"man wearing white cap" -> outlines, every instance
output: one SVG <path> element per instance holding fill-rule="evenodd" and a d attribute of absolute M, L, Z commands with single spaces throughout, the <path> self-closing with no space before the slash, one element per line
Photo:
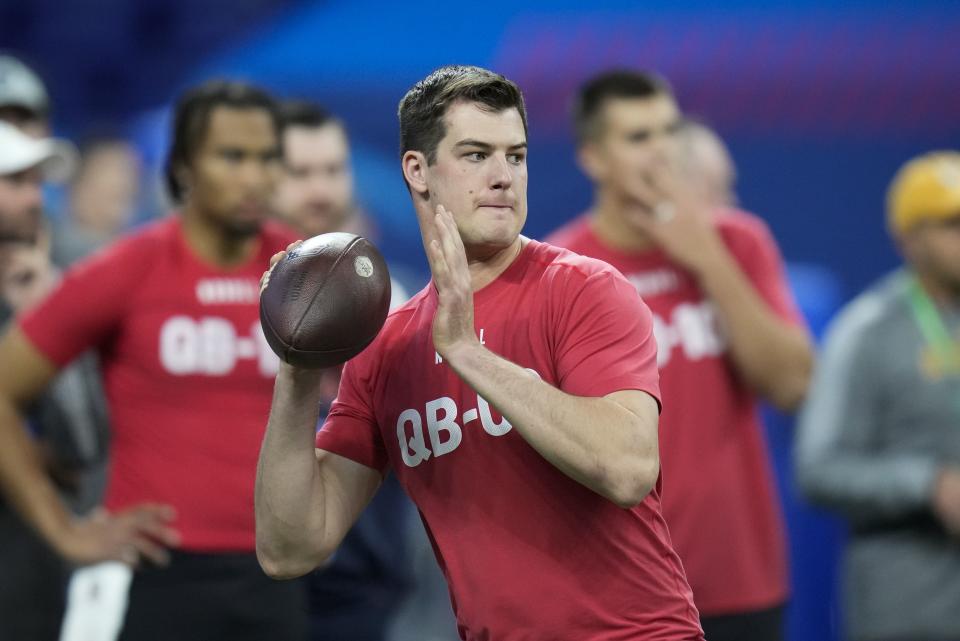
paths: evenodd
<path fill-rule="evenodd" d="M 10 315 L 30 306 L 51 287 L 57 276 L 46 249 L 46 234 L 42 219 L 42 181 L 65 178 L 73 165 L 75 152 L 68 142 L 47 138 L 33 138 L 9 123 L 0 121 L 0 324 L 5 324 Z M 0 583 L 0 639 L 57 640 L 63 611 L 68 565 L 18 517 L 14 498 L 0 496 L 0 565 L 3 569 L 3 579 Z M 100 390 L 91 387 L 99 378 L 91 373 L 91 364 L 86 357 L 64 370 L 45 395 L 31 405 L 28 422 L 37 440 L 24 447 L 38 454 L 44 463 L 44 471 L 54 477 L 59 488 L 81 489 L 82 475 L 101 462 L 106 440 L 106 412 L 96 405 Z M 133 540 L 165 517 L 139 505 L 113 517 L 76 519 L 68 543 L 70 561 L 110 557 L 131 546 Z M 73 495 L 73 509 L 90 508 L 89 499 L 79 498 Z M 17 472 L 3 466 L 0 477 Z M 26 435 L 13 434 L 18 440 Z"/>
<path fill-rule="evenodd" d="M 19 241 L 34 242 L 41 224 L 42 208 L 42 183 L 44 178 L 55 180 L 66 178 L 74 164 L 75 153 L 68 142 L 50 138 L 35 139 L 7 122 L 0 121 L 0 242 Z"/>

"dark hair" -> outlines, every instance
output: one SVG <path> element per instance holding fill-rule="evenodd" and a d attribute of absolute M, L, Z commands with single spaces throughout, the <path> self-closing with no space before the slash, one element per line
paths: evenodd
<path fill-rule="evenodd" d="M 527 117 L 522 93 L 516 84 L 499 74 L 474 66 L 451 65 L 439 68 L 417 83 L 408 91 L 399 104 L 398 113 L 400 124 L 400 149 L 401 157 L 406 151 L 413 150 L 423 152 L 429 165 L 435 161 L 437 146 L 447 132 L 443 118 L 450 105 L 458 101 L 466 101 L 477 103 L 484 109 L 496 113 L 515 107 L 521 116 L 525 135 L 527 131 Z"/>
<path fill-rule="evenodd" d="M 626 70 L 612 70 L 593 77 L 581 86 L 576 96 L 572 111 L 574 130 L 578 146 L 584 144 L 587 140 L 596 138 L 601 128 L 601 113 L 607 101 L 620 98 L 634 98 L 645 99 L 663 95 L 672 96 L 672 90 L 667 80 L 652 72 L 646 72 Z"/>
<path fill-rule="evenodd" d="M 269 113 L 279 140 L 280 130 L 280 121 L 276 102 L 266 91 L 247 83 L 234 81 L 212 80 L 195 87 L 182 94 L 176 105 L 173 120 L 173 138 L 166 166 L 166 184 L 173 199 L 178 202 L 183 198 L 183 188 L 177 176 L 177 169 L 188 165 L 206 136 L 211 114 L 218 106 L 236 109 L 258 109 Z"/>
<path fill-rule="evenodd" d="M 297 99 L 282 102 L 279 106 L 280 124 L 283 131 L 291 127 L 319 128 L 331 123 L 343 126 L 335 116 L 320 104 L 306 100 Z"/>

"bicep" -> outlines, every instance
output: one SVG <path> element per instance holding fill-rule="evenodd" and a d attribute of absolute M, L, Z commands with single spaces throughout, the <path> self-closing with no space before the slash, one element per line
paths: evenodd
<path fill-rule="evenodd" d="M 12 324 L 0 339 L 0 395 L 18 407 L 23 408 L 39 396 L 55 376 L 58 369 L 57 365 L 43 354 L 26 336 L 18 326 Z"/>
<path fill-rule="evenodd" d="M 380 473 L 374 469 L 328 451 L 319 448 L 315 451 L 320 481 L 323 487 L 324 501 L 323 505 L 325 529 L 329 536 L 339 544 L 375 494 L 382 481 Z"/>

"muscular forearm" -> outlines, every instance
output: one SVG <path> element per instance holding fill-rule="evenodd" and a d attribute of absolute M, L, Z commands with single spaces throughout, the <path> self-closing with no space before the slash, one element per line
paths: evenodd
<path fill-rule="evenodd" d="M 727 250 L 721 246 L 713 251 L 698 270 L 700 284 L 714 305 L 728 340 L 730 353 L 736 367 L 747 383 L 772 404 L 781 409 L 793 410 L 800 404 L 808 387 L 812 366 L 812 351 L 806 331 L 782 321 L 765 303 Z"/>
<path fill-rule="evenodd" d="M 277 377 L 272 408 L 259 459 L 255 496 L 256 536 L 258 557 L 268 574 L 279 577 L 303 574 L 319 564 L 330 551 L 324 548 L 325 495 L 314 448 L 315 427 L 318 419 L 320 395 L 319 377 L 312 371 L 298 371 L 284 366 Z"/>
<path fill-rule="evenodd" d="M 477 343 L 467 343 L 444 355 L 447 361 L 463 380 L 500 411 L 524 439 L 548 461 L 569 477 L 623 507 L 629 507 L 641 501 L 655 484 L 659 469 L 655 402 L 650 399 L 653 409 L 649 416 L 639 415 L 610 398 L 588 398 L 569 395 L 544 382 L 535 374 L 498 356 Z"/>

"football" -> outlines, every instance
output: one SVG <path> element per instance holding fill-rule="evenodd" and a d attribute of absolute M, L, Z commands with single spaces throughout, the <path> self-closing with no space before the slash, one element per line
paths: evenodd
<path fill-rule="evenodd" d="M 371 343 L 385 322 L 391 300 L 391 281 L 386 263 L 377 248 L 366 239 L 355 234 L 338 232 L 319 235 L 309 239 L 289 252 L 273 269 L 260 299 L 260 320 L 267 342 L 283 361 L 304 368 L 322 368 L 341 364 L 358 354 Z"/>

